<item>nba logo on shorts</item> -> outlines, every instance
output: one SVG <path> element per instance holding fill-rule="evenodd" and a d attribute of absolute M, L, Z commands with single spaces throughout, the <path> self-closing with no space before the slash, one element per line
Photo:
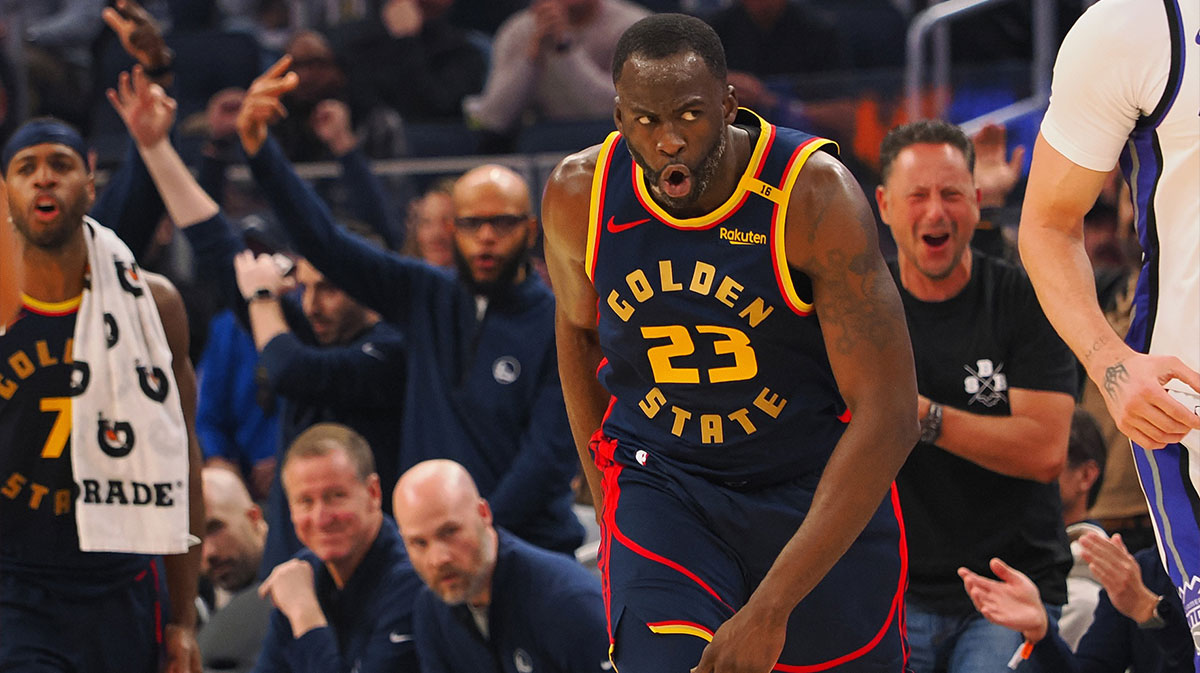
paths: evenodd
<path fill-rule="evenodd" d="M 638 450 L 635 455 L 635 459 L 640 465 L 645 466 L 648 455 L 645 450 Z"/>

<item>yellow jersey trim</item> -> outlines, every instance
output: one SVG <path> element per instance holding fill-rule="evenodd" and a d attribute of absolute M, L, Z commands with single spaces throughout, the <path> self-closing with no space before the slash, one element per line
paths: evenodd
<path fill-rule="evenodd" d="M 62 314 L 71 312 L 77 310 L 81 302 L 82 295 L 64 301 L 56 302 L 47 302 L 36 299 L 22 292 L 22 300 L 25 305 L 30 308 L 41 313 L 56 314 Z"/>
<path fill-rule="evenodd" d="M 757 191 L 751 182 L 757 179 L 762 160 L 772 139 L 773 135 L 770 124 L 757 114 L 745 108 L 738 108 L 754 116 L 760 124 L 760 131 L 749 162 L 732 194 L 724 203 L 709 213 L 697 217 L 680 219 L 672 216 L 654 201 L 645 184 L 644 172 L 640 165 L 634 164 L 634 186 L 639 200 L 644 207 L 665 223 L 678 228 L 704 228 L 712 225 L 728 216 L 741 202 L 746 191 Z"/>
<path fill-rule="evenodd" d="M 784 196 L 783 202 L 778 204 L 776 209 L 773 235 L 775 263 L 784 297 L 792 310 L 800 314 L 810 314 L 814 308 L 813 304 L 805 301 L 799 297 L 792 279 L 787 259 L 785 237 L 787 214 L 793 187 L 803 167 L 814 152 L 827 145 L 835 145 L 832 141 L 821 138 L 815 138 L 800 147 L 785 174 L 781 190 Z"/>
<path fill-rule="evenodd" d="M 689 635 L 701 638 L 707 642 L 711 642 L 713 637 L 712 633 L 698 626 L 687 623 L 671 623 L 646 624 L 653 633 L 659 634 L 680 635 Z"/>
<path fill-rule="evenodd" d="M 607 184 L 607 175 L 610 164 L 614 146 L 621 136 L 619 132 L 613 131 L 606 138 L 601 147 L 594 170 L 590 197 L 587 239 L 585 253 L 585 271 L 589 279 L 594 283 L 595 256 L 602 224 L 601 219 L 603 211 L 604 194 Z"/>

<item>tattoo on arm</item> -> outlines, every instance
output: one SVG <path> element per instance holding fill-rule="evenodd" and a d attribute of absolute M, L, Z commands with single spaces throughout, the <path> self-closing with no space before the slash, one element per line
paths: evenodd
<path fill-rule="evenodd" d="M 1111 366 L 1106 369 L 1103 384 L 1104 391 L 1111 399 L 1116 400 L 1119 387 L 1130 380 L 1129 374 L 1122 362 Z"/>
<path fill-rule="evenodd" d="M 880 301 L 890 277 L 884 269 L 872 263 L 871 253 L 861 253 L 848 258 L 840 249 L 829 252 L 824 268 L 831 271 L 818 270 L 828 278 L 833 269 L 841 269 L 842 279 L 826 284 L 826 292 L 817 307 L 818 317 L 829 327 L 835 328 L 837 336 L 827 342 L 827 348 L 843 354 L 852 354 L 863 340 L 881 349 L 894 338 L 895 321 Z"/>
<path fill-rule="evenodd" d="M 1084 353 L 1081 359 L 1085 362 L 1089 360 L 1095 353 L 1099 351 L 1108 344 L 1109 340 L 1107 336 L 1103 335 L 1094 341 L 1090 348 Z"/>

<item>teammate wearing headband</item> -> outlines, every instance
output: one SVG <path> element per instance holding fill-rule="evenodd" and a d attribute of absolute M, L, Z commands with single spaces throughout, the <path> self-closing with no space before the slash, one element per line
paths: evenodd
<path fill-rule="evenodd" d="M 199 451 L 193 432 L 195 378 L 187 353 L 188 336 L 183 303 L 176 289 L 163 277 L 129 268 L 120 278 L 134 296 L 145 286 L 152 296 L 171 356 L 173 379 L 155 374 L 149 379 L 152 392 L 162 391 L 162 380 L 174 380 L 186 429 L 174 428 L 175 435 L 185 432 L 189 483 L 147 484 L 139 474 L 81 486 L 76 480 L 71 449 L 92 440 L 85 428 L 74 428 L 72 406 L 80 406 L 103 382 L 88 376 L 87 363 L 75 357 L 89 340 L 77 337 L 76 320 L 87 287 L 91 302 L 103 306 L 98 270 L 89 263 L 89 238 L 100 239 L 102 227 L 84 217 L 96 195 L 84 140 L 70 127 L 54 119 L 36 119 L 21 126 L 0 151 L 4 180 L 0 185 L 0 214 L 6 214 L 24 267 L 15 281 L 23 292 L 15 319 L 0 323 L 0 430 L 0 494 L 0 640 L 0 669 L 13 670 L 155 673 L 165 663 L 167 672 L 201 672 L 194 632 L 194 602 L 200 548 L 163 557 L 171 612 L 164 614 L 156 557 L 143 554 L 81 551 L 76 515 L 85 502 L 125 506 L 144 502 L 169 508 L 174 500 L 188 498 L 190 532 L 197 533 L 204 523 L 199 492 Z M 154 452 L 151 462 L 161 459 L 162 445 L 154 442 L 157 426 L 133 436 L 116 426 L 106 437 L 124 438 L 129 450 L 111 469 L 129 471 L 134 452 Z M 106 315 L 94 327 L 80 326 L 111 349 L 118 340 L 151 335 L 140 321 L 124 322 L 119 336 Z M 3 266 L 14 251 L 5 239 Z"/>

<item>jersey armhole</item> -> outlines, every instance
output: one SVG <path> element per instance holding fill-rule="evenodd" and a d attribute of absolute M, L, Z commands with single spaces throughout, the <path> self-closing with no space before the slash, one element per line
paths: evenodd
<path fill-rule="evenodd" d="M 608 135 L 601 147 L 594 170 L 589 204 L 588 227 L 585 257 L 585 271 L 589 279 L 595 284 L 594 273 L 602 223 L 601 219 L 603 214 L 608 172 L 611 164 L 614 147 L 621 136 L 619 132 L 615 131 Z"/>
<path fill-rule="evenodd" d="M 795 149 L 784 171 L 781 189 L 784 198 L 775 204 L 771 236 L 772 259 L 778 287 L 785 302 L 794 313 L 803 316 L 810 315 L 814 309 L 814 305 L 800 297 L 793 281 L 790 267 L 787 260 L 785 240 L 787 213 L 793 188 L 802 168 L 812 154 L 822 148 L 829 146 L 836 149 L 836 144 L 829 140 L 821 138 L 812 138 Z"/>

